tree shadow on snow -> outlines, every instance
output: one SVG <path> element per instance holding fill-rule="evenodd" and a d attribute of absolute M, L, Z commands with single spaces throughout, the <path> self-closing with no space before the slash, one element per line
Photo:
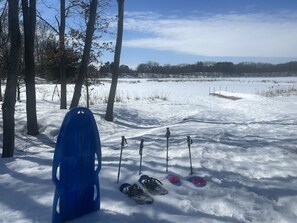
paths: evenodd
<path fill-rule="evenodd" d="M 156 127 L 160 126 L 160 123 L 158 119 L 156 118 L 150 118 L 146 116 L 142 116 L 136 109 L 130 109 L 132 108 L 127 109 L 123 108 L 117 108 L 115 112 L 116 115 L 115 116 L 116 118 L 114 122 L 116 124 L 135 129 L 144 129 L 149 128 Z"/>
<path fill-rule="evenodd" d="M 17 164 L 21 158 L 8 158 L 4 160 L 6 161 L 0 163 L 1 176 L 9 175 L 13 180 L 10 179 L 6 182 L 0 184 L 1 203 L 8 207 L 12 211 L 17 211 L 23 214 L 17 214 L 25 219 L 29 219 L 33 222 L 49 222 L 51 218 L 51 206 L 46 205 L 41 202 L 44 197 L 49 197 L 53 198 L 54 187 L 50 179 L 40 179 L 40 177 L 32 175 L 32 172 L 28 172 L 28 174 L 18 172 L 11 169 L 6 166 L 11 162 Z M 38 163 L 38 165 L 48 165 L 48 161 L 40 161 L 39 159 L 33 160 L 29 158 L 28 160 Z"/>
<path fill-rule="evenodd" d="M 225 188 L 230 188 L 234 189 L 247 191 L 255 193 L 257 196 L 264 197 L 274 202 L 278 202 L 281 197 L 297 196 L 297 189 L 288 188 L 287 186 L 284 186 L 284 184 L 288 184 L 292 185 L 297 181 L 297 177 L 288 176 L 283 178 L 281 177 L 264 178 L 258 179 L 250 179 L 241 175 L 242 174 L 232 172 L 224 171 L 220 171 L 210 170 L 202 166 L 201 171 L 206 173 L 210 176 L 214 177 L 219 180 L 219 183 L 215 181 L 210 178 L 209 180 L 214 184 L 220 187 Z"/>

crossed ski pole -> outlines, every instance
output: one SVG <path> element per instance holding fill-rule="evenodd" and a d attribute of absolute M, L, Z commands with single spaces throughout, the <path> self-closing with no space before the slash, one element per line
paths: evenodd
<path fill-rule="evenodd" d="M 187 136 L 188 147 L 189 151 L 190 166 L 190 175 L 194 174 L 193 173 L 192 161 L 191 154 L 191 145 L 193 142 L 190 136 Z"/>
<path fill-rule="evenodd" d="M 142 159 L 143 149 L 144 145 L 143 147 L 144 139 L 142 139 L 140 145 L 139 153 L 140 157 L 140 164 L 139 171 L 139 175 L 141 175 L 142 165 Z"/>
<path fill-rule="evenodd" d="M 169 128 L 167 128 L 166 132 L 166 136 L 165 134 L 167 141 L 167 145 L 166 160 L 166 172 L 168 172 L 168 165 L 169 157 L 168 152 L 169 144 L 170 132 Z"/>
<path fill-rule="evenodd" d="M 118 171 L 117 179 L 117 183 L 119 183 L 120 172 L 121 166 L 122 155 L 122 151 L 125 146 L 127 146 L 127 141 L 125 137 L 123 135 L 122 137 L 121 146 L 120 157 Z"/>

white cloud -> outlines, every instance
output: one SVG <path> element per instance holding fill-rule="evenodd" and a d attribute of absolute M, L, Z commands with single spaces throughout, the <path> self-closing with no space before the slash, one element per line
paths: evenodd
<path fill-rule="evenodd" d="M 124 41 L 124 47 L 149 48 L 157 50 L 168 50 L 192 55 L 242 57 L 297 57 L 297 15 L 292 13 L 288 14 L 282 13 L 276 15 L 254 14 L 221 14 L 198 17 L 189 16 L 185 18 L 163 17 L 154 13 L 132 13 L 127 13 L 125 24 L 125 30 L 127 37 Z M 133 31 L 133 35 L 129 36 L 129 31 Z"/>

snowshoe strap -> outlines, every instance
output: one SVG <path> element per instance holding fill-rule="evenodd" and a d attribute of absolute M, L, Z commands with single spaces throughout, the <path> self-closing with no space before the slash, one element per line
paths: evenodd
<path fill-rule="evenodd" d="M 133 186 L 128 187 L 128 196 L 138 196 L 143 194 L 143 190 L 136 184 L 131 185 Z"/>
<path fill-rule="evenodd" d="M 161 185 L 163 185 L 162 182 L 155 178 L 149 177 L 145 179 L 143 183 L 145 185 L 150 188 L 154 190 L 155 189 Z"/>

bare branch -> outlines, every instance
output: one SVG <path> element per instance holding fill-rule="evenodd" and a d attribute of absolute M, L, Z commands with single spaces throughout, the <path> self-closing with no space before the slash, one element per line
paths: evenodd
<path fill-rule="evenodd" d="M 70 12 L 70 9 L 76 7 L 80 5 L 79 3 L 75 2 L 71 2 L 68 7 L 65 8 L 65 13 L 66 11 L 65 15 L 67 18 Z"/>
<path fill-rule="evenodd" d="M 41 1 L 47 8 L 52 9 L 56 11 L 58 14 L 58 10 L 55 8 L 51 6 L 46 4 L 44 1 L 45 0 L 41 0 Z"/>
<path fill-rule="evenodd" d="M 60 27 L 60 23 L 58 18 L 59 17 L 55 16 L 55 19 L 58 25 L 58 27 Z"/>
<path fill-rule="evenodd" d="M 47 24 L 52 30 L 58 34 L 59 34 L 59 31 L 54 27 L 47 21 L 41 16 L 39 12 L 36 13 L 37 18 L 38 18 Z"/>
<path fill-rule="evenodd" d="M 3 16 L 4 17 L 7 7 L 7 5 L 8 1 L 6 1 L 4 6 L 3 9 L 2 13 L 1 14 L 0 18 L 2 21 Z"/>

